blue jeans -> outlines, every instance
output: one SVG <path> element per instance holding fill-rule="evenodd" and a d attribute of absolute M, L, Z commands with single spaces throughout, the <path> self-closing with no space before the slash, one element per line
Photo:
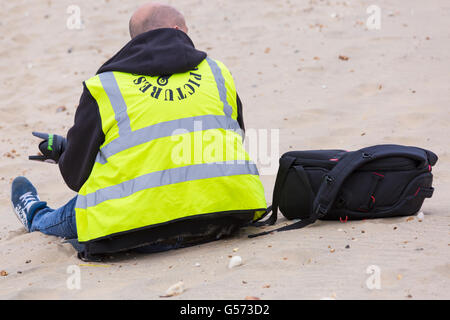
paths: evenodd
<path fill-rule="evenodd" d="M 75 206 L 77 197 L 75 197 L 67 203 L 67 204 L 56 210 L 52 209 L 47 206 L 38 210 L 34 215 L 31 226 L 30 232 L 39 231 L 45 234 L 64 238 L 73 239 L 77 238 L 77 233 L 75 215 Z"/>
<path fill-rule="evenodd" d="M 77 232 L 75 214 L 75 208 L 77 197 L 75 197 L 65 205 L 60 208 L 55 210 L 48 207 L 49 206 L 41 207 L 45 204 L 43 201 L 34 214 L 34 215 L 31 225 L 30 232 L 39 231 L 45 234 L 68 239 L 78 239 Z M 134 251 L 145 253 L 152 253 L 165 251 L 184 247 L 183 238 L 179 237 L 175 244 L 161 244 L 163 243 L 152 244 L 135 249 Z M 71 242 L 75 249 L 82 250 L 82 248 L 72 242 Z"/>

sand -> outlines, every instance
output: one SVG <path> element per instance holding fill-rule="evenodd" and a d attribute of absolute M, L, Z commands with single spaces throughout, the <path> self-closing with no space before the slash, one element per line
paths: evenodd
<path fill-rule="evenodd" d="M 279 130 L 279 151 L 337 148 L 352 150 L 376 144 L 393 143 L 425 147 L 437 153 L 440 159 L 434 170 L 436 191 L 434 197 L 424 202 L 424 220 L 401 218 L 353 222 L 320 222 L 301 230 L 280 233 L 254 239 L 246 238 L 256 229 L 248 227 L 232 238 L 191 248 L 150 255 L 124 254 L 99 264 L 87 264 L 77 259 L 74 249 L 57 238 L 36 233 L 26 234 L 13 213 L 10 201 L 10 185 L 14 177 L 25 174 L 36 186 L 41 196 L 54 208 L 62 205 L 75 195 L 65 185 L 56 166 L 28 161 L 27 156 L 37 151 L 37 142 L 30 131 L 49 132 L 64 135 L 71 126 L 82 88 L 82 82 L 92 76 L 102 64 L 128 41 L 128 19 L 141 1 L 75 1 L 81 10 L 82 29 L 70 29 L 70 1 L 3 1 L 0 21 L 0 217 L 0 299 L 244 299 L 249 296 L 267 299 L 450 299 L 449 227 L 450 223 L 450 155 L 447 150 L 450 133 L 449 91 L 450 51 L 450 6 L 447 0 L 375 1 L 381 10 L 380 30 L 367 29 L 368 3 L 364 1 L 236 1 L 211 1 L 191 0 L 169 1 L 185 13 L 193 40 L 198 48 L 226 64 L 232 71 L 244 108 L 245 123 L 248 129 Z M 267 199 L 270 204 L 275 174 L 268 171 L 262 178 Z M 172 298 L 161 298 L 168 288 L 182 280 L 186 291 Z M 241 255 L 243 265 L 228 269 L 230 256 Z M 260 159 L 255 159 L 263 172 L 265 165 Z M 288 222 L 280 217 L 279 224 L 283 225 Z M 73 280 L 78 273 L 80 282 Z"/>

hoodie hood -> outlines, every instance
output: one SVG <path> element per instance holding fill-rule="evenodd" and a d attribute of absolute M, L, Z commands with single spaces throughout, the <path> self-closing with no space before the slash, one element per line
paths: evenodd
<path fill-rule="evenodd" d="M 193 69 L 202 61 L 207 57 L 206 53 L 195 49 L 194 44 L 187 34 L 182 31 L 170 28 L 163 28 L 150 31 L 139 35 L 126 44 L 123 48 L 104 64 L 97 72 L 97 74 L 110 71 L 114 71 L 153 76 L 170 75 L 176 73 L 183 73 Z"/>

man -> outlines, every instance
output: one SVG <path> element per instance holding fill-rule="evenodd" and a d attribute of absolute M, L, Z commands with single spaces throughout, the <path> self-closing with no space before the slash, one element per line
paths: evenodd
<path fill-rule="evenodd" d="M 54 211 L 39 199 L 36 189 L 25 177 L 17 177 L 12 184 L 12 200 L 16 214 L 28 230 L 78 240 L 74 242 L 84 258 L 89 259 L 97 254 L 115 252 L 144 246 L 149 251 L 158 251 L 211 241 L 230 234 L 245 224 L 260 219 L 266 208 L 263 189 L 256 167 L 243 149 L 240 132 L 244 130 L 241 103 L 237 95 L 232 76 L 223 64 L 208 57 L 204 52 L 196 50 L 190 38 L 183 15 L 174 8 L 166 5 L 150 3 L 142 6 L 131 17 L 129 27 L 132 40 L 99 69 L 96 76 L 84 82 L 84 90 L 76 113 L 74 126 L 68 131 L 67 139 L 56 135 L 32 133 L 43 140 L 39 145 L 42 155 L 29 157 L 33 160 L 58 162 L 64 180 L 78 195 L 63 207 Z"/>

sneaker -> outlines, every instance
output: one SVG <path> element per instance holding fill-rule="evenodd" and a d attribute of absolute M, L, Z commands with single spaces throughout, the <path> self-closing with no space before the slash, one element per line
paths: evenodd
<path fill-rule="evenodd" d="M 33 218 L 35 210 L 34 209 L 37 204 L 45 206 L 45 202 L 40 201 L 38 196 L 37 191 L 30 181 L 24 177 L 18 177 L 12 182 L 11 195 L 11 199 L 15 214 L 19 220 L 29 232 L 30 231 L 32 218 Z M 29 210 L 33 208 L 33 210 Z"/>

